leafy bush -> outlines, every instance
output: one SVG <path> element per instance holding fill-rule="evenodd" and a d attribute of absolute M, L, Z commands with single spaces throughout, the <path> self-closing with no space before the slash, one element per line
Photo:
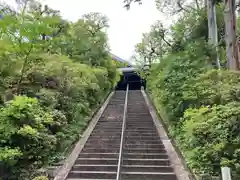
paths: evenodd
<path fill-rule="evenodd" d="M 79 139 L 79 136 L 88 123 L 88 117 L 91 111 L 98 106 L 106 96 L 113 86 L 113 82 L 117 79 L 117 73 L 109 77 L 107 68 L 93 68 L 87 65 L 76 63 L 64 56 L 56 55 L 43 56 L 43 63 L 36 67 L 30 68 L 20 87 L 20 92 L 32 98 L 25 96 L 17 96 L 11 101 L 6 101 L 1 113 L 2 122 L 1 129 L 1 147 L 8 147 L 11 149 L 4 149 L 3 162 L 3 167 L 9 167 L 9 170 L 16 169 L 16 177 L 19 172 L 17 171 L 20 167 L 30 169 L 28 166 L 41 167 L 46 163 L 55 162 L 61 160 L 71 147 L 75 141 Z M 8 175 L 8 169 L 3 172 Z M 14 167 L 11 159 L 14 159 Z"/>
<path fill-rule="evenodd" d="M 1 108 L 0 113 L 1 120 L 0 123 L 0 143 L 1 147 L 6 147 L 1 149 L 1 156 L 3 167 L 1 168 L 12 167 L 16 170 L 19 166 L 24 167 L 32 163 L 38 163 L 38 165 L 43 165 L 43 163 L 47 161 L 48 155 L 55 147 L 56 142 L 56 138 L 49 132 L 48 126 L 51 126 L 54 122 L 52 113 L 43 109 L 38 102 L 37 99 L 29 98 L 25 96 L 16 96 L 13 100 L 6 103 L 5 107 Z"/>
<path fill-rule="evenodd" d="M 188 82 L 189 83 L 184 86 L 184 99 L 194 106 L 195 107 L 200 107 L 204 105 L 225 104 L 234 101 L 239 101 L 240 99 L 240 89 L 239 91 L 240 86 L 239 81 L 240 83 L 240 77 L 238 72 L 211 70 L 209 71 L 200 75 L 194 79 Z"/>
<path fill-rule="evenodd" d="M 211 49 L 203 40 L 199 39 L 187 43 L 181 51 L 164 56 L 159 64 L 152 64 L 148 78 L 148 89 L 158 110 L 162 111 L 165 110 L 168 117 L 166 122 L 171 136 L 175 139 L 185 158 L 187 163 L 196 175 L 203 173 L 207 173 L 211 175 L 219 175 L 220 167 L 222 164 L 230 166 L 236 174 L 240 174 L 239 165 L 239 151 L 240 145 L 239 140 L 240 136 L 238 132 L 240 93 L 240 77 L 238 72 L 233 72 L 225 70 L 214 70 L 212 60 L 213 55 Z"/>
<path fill-rule="evenodd" d="M 240 157 L 240 136 L 239 132 L 240 128 L 240 102 L 231 102 L 224 105 L 215 105 L 211 107 L 204 107 L 197 109 L 191 108 L 186 111 L 184 115 L 184 123 L 182 127 L 182 138 L 180 141 L 185 155 L 188 161 L 189 165 L 197 174 L 204 173 L 219 174 L 219 170 L 221 165 L 227 165 L 240 172 L 240 163 L 239 165 Z"/>
<path fill-rule="evenodd" d="M 166 109 L 170 117 L 173 121 L 170 123 L 174 123 L 174 119 L 179 120 L 179 117 L 182 117 L 184 110 L 188 108 L 189 104 L 184 100 L 184 94 L 183 94 L 186 83 L 195 77 L 196 77 L 201 73 L 207 70 L 209 62 L 207 56 L 202 55 L 202 52 L 206 51 L 207 47 L 204 41 L 197 41 L 189 45 L 185 51 L 165 57 L 161 62 L 155 66 L 154 65 L 150 71 L 150 74 L 148 78 L 149 89 L 153 94 L 154 97 L 158 97 L 162 104 Z"/>
<path fill-rule="evenodd" d="M 193 59 L 190 53 L 185 58 L 181 58 L 175 55 L 168 56 L 162 63 L 152 68 L 149 78 L 149 89 L 156 105 L 160 107 L 164 107 L 168 115 L 168 124 L 171 134 L 176 140 L 178 145 L 182 151 L 190 168 L 198 175 L 202 173 L 207 173 L 213 175 L 219 175 L 221 165 L 229 165 L 235 173 L 240 174 L 239 164 L 240 140 L 239 128 L 240 108 L 240 81 L 239 73 L 225 70 L 213 70 L 208 68 L 208 64 L 201 63 L 201 57 Z M 180 57 L 184 57 L 182 53 Z"/>

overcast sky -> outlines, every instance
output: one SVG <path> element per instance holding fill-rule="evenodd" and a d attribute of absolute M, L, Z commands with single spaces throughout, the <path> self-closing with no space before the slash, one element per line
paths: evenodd
<path fill-rule="evenodd" d="M 123 8 L 123 0 L 43 0 L 43 2 L 47 4 L 51 7 L 55 9 L 60 10 L 63 17 L 68 20 L 75 21 L 83 15 L 83 14 L 91 12 L 100 12 L 106 15 L 110 20 L 110 27 L 108 31 L 109 42 L 111 47 L 112 53 L 124 59 L 128 60 L 133 53 L 135 44 L 141 40 L 141 34 L 148 31 L 151 25 L 157 20 L 164 20 L 164 19 L 160 12 L 158 12 L 155 6 L 155 0 L 144 0 L 142 5 L 134 4 L 129 11 Z M 12 4 L 15 0 L 3 0 L 6 2 Z"/>

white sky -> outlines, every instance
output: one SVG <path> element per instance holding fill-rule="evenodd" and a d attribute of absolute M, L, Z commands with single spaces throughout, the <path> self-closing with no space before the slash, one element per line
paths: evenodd
<path fill-rule="evenodd" d="M 155 0 L 143 0 L 143 4 L 139 6 L 138 4 L 133 4 L 128 12 L 123 6 L 123 0 L 43 0 L 44 4 L 48 4 L 49 6 L 53 8 L 61 11 L 61 15 L 66 19 L 73 21 L 75 21 L 83 15 L 83 14 L 91 12 L 100 12 L 106 15 L 110 19 L 108 33 L 109 40 L 110 46 L 112 53 L 124 59 L 128 60 L 134 51 L 134 47 L 136 43 L 140 42 L 142 33 L 144 32 L 148 32 L 151 25 L 157 20 L 164 20 L 163 15 L 156 9 L 155 4 Z M 15 0 L 3 0 L 11 5 Z"/>

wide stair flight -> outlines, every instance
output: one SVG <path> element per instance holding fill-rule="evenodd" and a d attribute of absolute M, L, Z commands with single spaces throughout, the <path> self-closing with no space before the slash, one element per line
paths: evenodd
<path fill-rule="evenodd" d="M 160 138 L 141 91 L 127 91 L 116 91 L 110 101 L 83 148 L 70 172 L 68 173 L 67 180 L 131 180 L 177 180 L 176 176 L 170 162 L 165 148 Z"/>

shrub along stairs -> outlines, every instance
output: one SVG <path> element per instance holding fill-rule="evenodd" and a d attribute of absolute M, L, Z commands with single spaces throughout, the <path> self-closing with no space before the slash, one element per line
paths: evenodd
<path fill-rule="evenodd" d="M 110 101 L 102 115 L 98 121 L 87 141 L 70 171 L 67 176 L 66 180 L 91 180 L 96 179 L 103 180 L 178 180 L 170 161 L 165 148 L 161 140 L 141 91 L 128 91 L 128 87 L 126 91 L 116 91 Z"/>

